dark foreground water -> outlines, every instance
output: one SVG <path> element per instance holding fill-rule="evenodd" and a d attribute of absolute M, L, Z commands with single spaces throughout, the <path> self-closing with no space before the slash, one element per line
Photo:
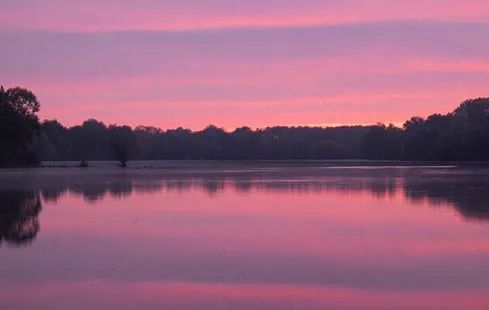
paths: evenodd
<path fill-rule="evenodd" d="M 23 170 L 0 170 L 0 309 L 387 309 L 489 309 L 489 169 L 483 168 L 446 166 L 440 167 L 367 166 L 362 164 L 307 162 L 249 163 L 165 162 L 161 163 L 140 163 L 124 170 L 105 163 L 86 169 L 64 167 Z"/>

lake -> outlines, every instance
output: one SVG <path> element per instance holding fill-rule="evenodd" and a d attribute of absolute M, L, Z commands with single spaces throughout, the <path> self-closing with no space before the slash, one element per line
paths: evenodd
<path fill-rule="evenodd" d="M 5 309 L 462 309 L 488 309 L 489 302 L 489 168 L 473 166 L 410 166 L 404 163 L 293 161 L 263 162 L 200 162 L 168 161 L 131 163 L 128 169 L 115 168 L 113 163 L 95 163 L 89 168 L 74 168 L 72 163 L 48 163 L 45 168 L 0 170 L 0 308 Z"/>

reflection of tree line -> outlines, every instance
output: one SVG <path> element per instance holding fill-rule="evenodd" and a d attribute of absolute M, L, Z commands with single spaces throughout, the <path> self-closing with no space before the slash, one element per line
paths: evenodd
<path fill-rule="evenodd" d="M 72 183 L 55 186 L 51 185 L 40 190 L 44 200 L 54 202 L 67 193 L 80 196 L 87 202 L 95 202 L 109 196 L 115 198 L 127 197 L 134 193 L 147 194 L 162 192 L 176 192 L 199 191 L 212 195 L 228 190 L 233 190 L 239 193 L 248 193 L 254 190 L 276 192 L 289 192 L 300 193 L 337 191 L 342 192 L 351 192 L 368 191 L 372 194 L 379 197 L 390 196 L 397 192 L 398 178 L 375 178 L 370 179 L 360 178 L 333 178 L 316 181 L 304 179 L 300 180 L 248 179 L 234 179 L 230 178 L 218 179 L 212 179 L 202 178 L 142 181 L 135 181 L 131 180 L 93 183 Z"/>
<path fill-rule="evenodd" d="M 202 191 L 212 195 L 228 190 L 234 190 L 240 193 L 247 193 L 252 191 L 291 192 L 302 194 L 327 192 L 354 193 L 364 192 L 380 198 L 401 194 L 415 204 L 427 201 L 432 205 L 438 205 L 447 204 L 453 207 L 463 216 L 470 219 L 489 219 L 489 180 L 485 180 L 482 176 L 445 176 L 441 177 L 431 176 L 398 176 L 352 177 L 329 177 L 321 179 L 298 178 L 289 180 L 265 178 L 190 178 L 154 179 L 150 180 L 142 179 L 123 179 L 101 182 L 77 182 L 67 181 L 54 184 L 50 183 L 31 190 L 17 191 L 0 191 L 0 240 L 12 244 L 19 245 L 27 243 L 34 239 L 39 230 L 38 216 L 41 209 L 41 196 L 44 201 L 55 202 L 61 197 L 68 193 L 81 196 L 88 202 L 95 202 L 107 196 L 118 198 L 130 196 L 135 193 L 144 194 L 163 192 L 175 192 Z"/>
<path fill-rule="evenodd" d="M 447 204 L 452 206 L 464 217 L 470 219 L 489 220 L 489 180 L 475 178 L 471 176 L 447 178 L 442 177 L 434 179 L 422 179 L 424 178 L 415 179 L 405 178 L 403 185 L 405 195 L 414 203 L 419 203 L 426 200 L 432 205 L 442 205 Z"/>

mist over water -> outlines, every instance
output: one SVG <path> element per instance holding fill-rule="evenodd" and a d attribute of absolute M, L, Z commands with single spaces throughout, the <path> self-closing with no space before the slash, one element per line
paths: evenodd
<path fill-rule="evenodd" d="M 68 162 L 50 168 L 2 170 L 0 174 L 0 301 L 8 309 L 141 309 L 342 309 L 458 309 L 462 307 L 484 309 L 487 304 L 489 244 L 489 168 L 464 166 L 415 166 L 360 162 L 282 161 L 278 162 L 175 162 L 131 162 L 129 169 L 116 169 L 113 163 L 94 163 L 88 169 L 72 168 Z"/>

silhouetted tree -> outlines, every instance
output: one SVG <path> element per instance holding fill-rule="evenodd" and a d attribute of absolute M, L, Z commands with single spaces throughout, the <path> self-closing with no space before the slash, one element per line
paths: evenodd
<path fill-rule="evenodd" d="M 40 110 L 40 105 L 36 97 L 32 92 L 22 88 L 17 87 L 6 90 L 0 86 L 0 166 L 35 165 L 39 163 L 34 147 L 34 141 L 40 132 L 40 124 L 36 113 Z"/>
<path fill-rule="evenodd" d="M 43 136 L 43 146 L 41 150 L 41 155 L 43 159 L 56 160 L 63 160 L 67 158 L 71 157 L 71 142 L 72 140 L 69 136 L 69 130 L 61 125 L 58 121 L 54 120 L 45 120 L 41 125 Z"/>
<path fill-rule="evenodd" d="M 375 126 L 372 126 L 363 138 L 363 153 L 366 158 L 371 159 L 393 159 L 395 160 L 400 159 L 402 146 L 402 131 L 398 128 L 392 125 L 392 124 L 387 127 L 381 123 Z"/>
<path fill-rule="evenodd" d="M 110 143 L 112 147 L 114 158 L 119 162 L 121 167 L 126 168 L 127 164 L 129 153 L 130 146 L 134 144 L 133 137 L 133 133 L 131 128 L 127 126 L 119 126 L 111 125 L 108 130 L 110 139 Z"/>

